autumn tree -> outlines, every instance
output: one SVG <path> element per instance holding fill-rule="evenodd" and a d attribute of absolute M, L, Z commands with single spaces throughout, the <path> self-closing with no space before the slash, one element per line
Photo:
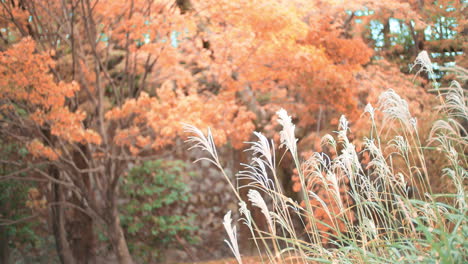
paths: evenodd
<path fill-rule="evenodd" d="M 372 45 L 379 55 L 397 64 L 403 72 L 408 73 L 410 65 L 419 52 L 425 50 L 429 52 L 438 78 L 442 76 L 439 67 L 458 65 L 466 68 L 465 50 L 467 21 L 466 20 L 466 1 L 429 1 L 415 0 L 413 1 L 385 1 L 385 3 L 369 3 L 372 1 L 361 1 L 361 5 L 349 10 L 352 16 L 358 17 L 361 23 L 356 28 Z"/>
<path fill-rule="evenodd" d="M 253 114 L 236 104 L 235 97 L 226 98 L 220 95 L 202 91 L 204 86 L 212 85 L 209 80 L 199 81 L 193 72 L 195 67 L 183 61 L 191 51 L 181 47 L 181 40 L 197 33 L 189 15 L 182 15 L 177 6 L 165 1 L 26 1 L 2 1 L 2 25 L 5 33 L 0 68 L 3 77 L 0 86 L 2 105 L 2 135 L 25 145 L 30 152 L 30 167 L 22 168 L 37 177 L 47 179 L 52 185 L 52 190 L 44 189 L 48 197 L 51 219 L 59 256 L 63 263 L 83 263 L 96 261 L 94 227 L 103 226 L 120 263 L 132 263 L 120 222 L 117 205 L 120 179 L 128 169 L 128 162 L 148 159 L 162 153 L 181 132 L 181 121 L 218 127 L 218 142 L 232 141 L 235 147 L 253 128 Z M 241 134 L 234 126 L 243 126 L 246 130 Z M 71 210 L 63 210 L 71 205 Z"/>

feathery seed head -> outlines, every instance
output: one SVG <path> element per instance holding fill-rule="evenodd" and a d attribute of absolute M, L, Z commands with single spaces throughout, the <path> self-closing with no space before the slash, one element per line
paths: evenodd
<path fill-rule="evenodd" d="M 434 72 L 433 71 L 432 63 L 428 54 L 427 51 L 421 51 L 416 58 L 413 65 L 411 66 L 410 71 L 417 65 L 419 65 L 421 66 L 420 70 L 416 73 L 416 75 L 420 73 L 421 71 L 425 71 L 432 76 L 433 76 Z"/>
<path fill-rule="evenodd" d="M 374 121 L 375 114 L 375 110 L 373 106 L 369 103 L 368 103 L 365 108 L 364 111 L 364 113 L 369 113 L 372 121 L 373 119 Z"/>
<path fill-rule="evenodd" d="M 345 131 L 349 130 L 349 123 L 347 119 L 344 115 L 341 115 L 341 116 L 339 120 L 339 130 L 341 130 Z"/>
<path fill-rule="evenodd" d="M 409 109 L 408 103 L 397 94 L 393 89 L 389 89 L 389 90 L 381 94 L 379 98 L 379 109 L 381 109 L 384 114 L 384 122 L 391 120 L 398 120 L 402 122 L 410 131 L 414 130 L 416 124 L 416 120 L 411 116 Z"/>
<path fill-rule="evenodd" d="M 275 161 L 274 144 L 272 140 L 271 142 L 271 146 L 268 140 L 262 133 L 258 132 L 254 132 L 254 135 L 258 137 L 258 141 L 254 142 L 247 142 L 251 144 L 251 147 L 245 151 L 252 151 L 254 155 L 258 154 L 266 160 L 269 166 L 273 171 L 275 168 Z"/>
<path fill-rule="evenodd" d="M 468 100 L 465 96 L 465 90 L 461 87 L 460 83 L 456 81 L 452 81 L 452 82 L 446 93 L 444 94 L 446 98 L 445 104 L 439 108 L 445 109 L 449 112 L 450 116 L 455 118 L 468 119 Z"/>
<path fill-rule="evenodd" d="M 241 164 L 245 166 L 246 170 L 239 171 L 237 175 L 239 180 L 249 180 L 250 182 L 247 186 L 254 186 L 258 188 L 264 189 L 266 191 L 271 190 L 275 190 L 274 184 L 271 179 L 269 179 L 267 171 L 264 160 L 257 157 L 253 157 L 251 164 Z"/>
<path fill-rule="evenodd" d="M 249 191 L 247 195 L 249 199 L 250 203 L 251 201 L 253 205 L 261 209 L 261 211 L 264 215 L 272 231 L 274 230 L 271 216 L 267 206 L 264 200 L 259 192 L 255 190 L 249 190 Z"/>
<path fill-rule="evenodd" d="M 238 263 L 242 264 L 242 262 L 238 246 L 237 237 L 236 226 L 232 226 L 232 224 L 231 211 L 228 211 L 224 217 L 224 218 L 223 224 L 229 238 L 229 242 L 228 240 L 224 240 L 228 245 L 231 250 L 235 256 L 235 257 L 238 262 Z"/>
<path fill-rule="evenodd" d="M 282 131 L 280 132 L 280 136 L 281 146 L 285 145 L 294 156 L 297 152 L 297 140 L 295 137 L 295 125 L 292 124 L 292 122 L 291 118 L 283 108 L 276 112 L 279 118 L 278 121 L 283 127 Z"/>
<path fill-rule="evenodd" d="M 200 160 L 207 160 L 212 163 L 216 164 L 218 157 L 214 140 L 210 128 L 208 129 L 206 137 L 203 132 L 195 126 L 188 124 L 183 124 L 184 131 L 187 133 L 193 134 L 193 136 L 189 136 L 186 142 L 194 144 L 188 149 L 200 148 L 199 149 L 206 151 L 211 155 L 211 159 L 205 158 L 198 159 L 196 162 Z"/>

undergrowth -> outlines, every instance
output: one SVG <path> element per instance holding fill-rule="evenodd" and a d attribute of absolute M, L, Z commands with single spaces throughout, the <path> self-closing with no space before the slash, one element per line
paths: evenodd
<path fill-rule="evenodd" d="M 181 161 L 158 160 L 144 162 L 132 168 L 125 179 L 122 190 L 124 198 L 128 201 L 121 208 L 123 214 L 121 218 L 122 224 L 126 229 L 126 236 L 129 242 L 129 248 L 139 263 L 147 263 L 164 260 L 163 250 L 177 246 L 183 240 L 193 244 L 198 241 L 194 236 L 195 228 L 193 224 L 194 220 L 194 214 L 183 214 L 175 212 L 174 208 L 187 204 L 190 197 L 189 188 L 183 181 L 183 176 L 189 174 L 186 164 Z"/>

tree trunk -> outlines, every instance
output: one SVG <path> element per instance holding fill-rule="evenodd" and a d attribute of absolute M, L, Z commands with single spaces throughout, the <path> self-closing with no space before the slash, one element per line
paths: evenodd
<path fill-rule="evenodd" d="M 413 54 L 413 57 L 415 57 L 418 55 L 419 51 L 423 49 L 424 47 L 424 37 L 421 40 L 421 33 L 423 37 L 425 32 L 421 31 L 416 31 L 411 22 L 411 20 L 408 24 L 410 31 L 411 36 L 414 42 L 414 44 L 411 49 Z"/>
<path fill-rule="evenodd" d="M 123 264 L 133 264 L 133 261 L 129 252 L 128 248 L 122 227 L 121 227 L 119 215 L 117 208 L 115 198 L 110 209 L 111 213 L 108 225 L 109 235 L 110 240 L 113 248 L 117 257 L 118 263 Z"/>
<path fill-rule="evenodd" d="M 52 192 L 53 200 L 54 204 L 51 209 L 51 221 L 53 232 L 55 238 L 57 251 L 59 257 L 62 264 L 75 264 L 76 262 L 74 258 L 68 242 L 67 237 L 65 226 L 65 216 L 62 203 L 64 200 L 62 187 L 59 184 L 53 183 Z M 56 175 L 58 179 L 58 172 L 55 172 Z"/>
<path fill-rule="evenodd" d="M 78 264 L 92 264 L 96 263 L 96 251 L 97 239 L 94 230 L 94 218 L 80 210 L 74 208 L 70 208 L 70 214 L 68 215 L 66 228 L 69 232 L 69 239 L 73 255 Z M 87 204 L 96 204 L 95 198 L 95 194 L 93 190 L 92 182 L 88 173 L 81 173 L 77 176 L 82 180 L 82 186 L 87 190 L 82 192 L 86 197 L 87 203 L 84 203 L 82 198 L 74 195 L 68 199 L 73 204 L 78 205 L 85 210 L 88 208 Z M 89 169 L 87 162 L 80 153 L 86 153 L 86 156 L 90 157 L 89 151 L 85 146 L 80 146 L 81 152 L 74 151 L 73 158 L 77 167 L 83 170 Z"/>
<path fill-rule="evenodd" d="M 10 263 L 9 259 L 10 253 L 8 242 L 9 242 L 9 237 L 5 226 L 1 226 L 0 224 L 0 263 L 8 264 Z"/>
<path fill-rule="evenodd" d="M 9 233 L 7 229 L 7 226 L 1 225 L 0 226 L 0 263 L 10 264 L 9 257 L 10 257 L 9 242 L 10 238 Z M 3 199 L 3 202 L 1 198 L 0 199 L 0 219 L 3 218 L 10 218 L 10 204 L 9 199 Z M 0 171 L 2 171 L 2 173 L 6 171 L 5 167 L 0 168 Z M 16 199 L 18 198 L 13 198 Z"/>
<path fill-rule="evenodd" d="M 72 209 L 72 216 L 68 219 L 67 223 L 67 227 L 72 253 L 77 263 L 82 264 L 92 264 L 96 263 L 96 254 L 95 250 L 96 246 L 96 240 L 94 232 L 93 220 L 91 217 L 76 209 Z"/>
<path fill-rule="evenodd" d="M 388 51 L 391 46 L 390 35 L 389 37 L 390 31 L 390 22 L 388 18 L 383 25 L 384 26 L 383 29 L 382 33 L 383 35 L 384 41 L 383 45 L 383 49 L 384 51 Z"/>

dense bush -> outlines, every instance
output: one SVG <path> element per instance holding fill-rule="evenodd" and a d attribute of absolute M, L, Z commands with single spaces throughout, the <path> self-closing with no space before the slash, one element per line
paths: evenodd
<path fill-rule="evenodd" d="M 174 208 L 183 206 L 188 201 L 190 193 L 186 184 L 183 179 L 183 175 L 188 175 L 186 164 L 180 161 L 160 160 L 142 162 L 142 164 L 134 167 L 130 170 L 122 186 L 123 195 L 125 202 L 122 206 L 121 220 L 125 230 L 131 252 L 135 259 L 142 263 L 155 263 L 163 258 L 164 250 L 171 246 L 175 246 L 180 243 L 178 239 L 186 241 L 193 244 L 197 241 L 191 236 L 196 226 L 192 223 L 194 215 L 174 214 Z"/>
<path fill-rule="evenodd" d="M 50 236 L 44 235 L 41 226 L 39 212 L 46 208 L 46 202 L 37 189 L 37 183 L 23 180 L 18 180 L 28 176 L 27 172 L 14 173 L 16 168 L 11 165 L 3 163 L 0 167 L 0 176 L 5 177 L 0 180 L 0 263 L 12 261 L 16 263 L 27 263 L 44 261 L 43 255 L 49 253 L 48 251 L 53 250 L 53 242 L 50 241 Z M 27 149 L 20 148 L 18 144 L 10 143 L 0 140 L 0 158 L 16 160 L 23 157 L 27 154 Z M 46 259 L 52 264 L 55 260 L 53 255 L 49 255 Z M 18 162 L 17 166 L 22 163 Z"/>

